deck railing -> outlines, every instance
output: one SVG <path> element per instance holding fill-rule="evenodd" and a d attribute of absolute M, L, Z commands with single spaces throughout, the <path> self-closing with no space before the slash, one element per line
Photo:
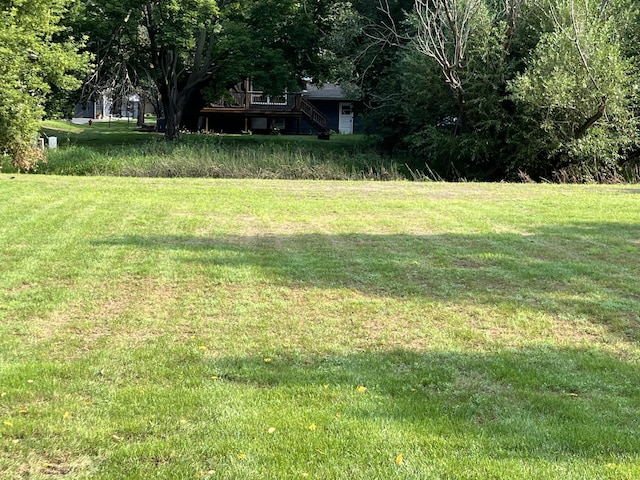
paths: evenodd
<path fill-rule="evenodd" d="M 310 123 L 311 123 L 321 131 L 326 131 L 328 124 L 328 120 L 326 116 L 321 112 L 312 104 L 307 100 L 300 95 L 299 94 L 297 103 L 300 110 Z"/>
<path fill-rule="evenodd" d="M 266 94 L 262 91 L 253 91 L 245 92 L 230 90 L 227 95 L 216 102 L 210 104 L 210 107 L 217 108 L 228 108 L 273 109 L 274 107 L 278 109 L 295 108 L 296 104 L 296 97 L 300 94 L 292 94 L 270 95 Z M 246 104 L 247 94 L 250 101 L 248 105 Z"/>
<path fill-rule="evenodd" d="M 258 91 L 259 92 L 249 92 L 251 96 L 251 105 L 272 105 L 283 106 L 288 105 L 287 99 L 288 94 L 276 95 L 277 96 L 268 95 Z"/>
<path fill-rule="evenodd" d="M 326 131 L 328 124 L 328 118 L 299 93 L 291 94 L 288 93 L 280 95 L 268 95 L 261 91 L 251 91 L 247 92 L 235 90 L 230 90 L 226 96 L 217 102 L 209 105 L 210 107 L 217 108 L 228 108 L 240 110 L 299 111 L 308 122 L 321 131 Z"/>

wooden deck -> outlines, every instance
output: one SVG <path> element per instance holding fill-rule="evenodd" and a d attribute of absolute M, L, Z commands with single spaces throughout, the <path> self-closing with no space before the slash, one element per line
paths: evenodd
<path fill-rule="evenodd" d="M 328 118 L 299 93 L 288 93 L 274 96 L 268 95 L 261 91 L 241 91 L 238 87 L 229 91 L 229 95 L 219 101 L 199 110 L 205 119 L 205 131 L 209 132 L 209 118 L 213 115 L 234 115 L 242 116 L 245 121 L 245 130 L 248 130 L 249 119 L 254 118 L 291 118 L 304 119 L 321 133 L 327 132 Z"/>

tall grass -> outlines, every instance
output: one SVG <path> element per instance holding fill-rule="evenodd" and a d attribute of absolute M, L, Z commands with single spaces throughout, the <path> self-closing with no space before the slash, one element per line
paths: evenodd
<path fill-rule="evenodd" d="M 40 167 L 41 173 L 64 175 L 103 175 L 149 177 L 253 178 L 350 180 L 361 179 L 395 180 L 404 178 L 395 164 L 378 156 L 372 152 L 355 153 L 305 148 L 299 145 L 285 143 L 249 145 L 217 142 L 187 143 L 168 144 L 162 141 L 152 141 L 142 145 L 111 147 L 102 149 L 79 146 L 70 146 L 48 154 L 48 162 Z"/>
<path fill-rule="evenodd" d="M 92 125 L 76 125 L 68 122 L 50 121 L 42 124 L 42 136 L 58 136 L 59 149 L 47 151 L 47 161 L 38 166 L 37 172 L 45 174 L 89 176 L 175 177 L 229 178 L 359 180 L 363 179 L 394 180 L 409 178 L 408 172 L 404 172 L 392 159 L 382 157 L 364 136 L 333 136 L 330 141 L 322 141 L 313 136 L 246 136 L 183 134 L 177 142 L 167 142 L 157 133 L 138 131 L 131 122 L 99 122 Z M 2 161 L 2 171 L 6 173 L 15 172 L 7 158 Z"/>

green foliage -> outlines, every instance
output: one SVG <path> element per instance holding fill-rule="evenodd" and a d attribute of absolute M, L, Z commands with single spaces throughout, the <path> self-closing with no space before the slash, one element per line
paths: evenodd
<path fill-rule="evenodd" d="M 366 66 L 376 77 L 364 82 L 365 98 L 376 108 L 370 117 L 387 145 L 408 150 L 417 158 L 412 168 L 436 168 L 440 175 L 449 178 L 501 179 L 534 178 L 580 181 L 616 181 L 620 179 L 620 167 L 637 149 L 638 60 L 640 56 L 637 45 L 638 6 L 633 2 L 575 2 L 571 0 L 549 0 L 541 3 L 526 0 L 502 2 L 485 1 L 476 7 L 470 20 L 462 60 L 453 64 L 459 85 L 453 88 L 448 67 L 422 50 L 415 50 L 418 18 L 411 13 L 403 24 L 404 15 L 391 8 L 392 19 L 378 19 L 370 12 L 373 24 L 395 24 L 399 47 L 390 55 L 389 42 L 380 50 L 369 42 L 366 52 L 376 51 L 380 58 Z M 434 33 L 440 27 L 445 42 L 440 46 L 443 55 L 453 58 L 454 34 L 447 24 L 434 22 L 430 27 Z M 469 2 L 454 0 L 443 0 L 432 5 L 443 4 L 461 11 Z M 379 30 L 369 26 L 371 36 L 380 39 Z"/>
<path fill-rule="evenodd" d="M 58 23 L 66 11 L 68 0 L 29 0 L 21 2 L 3 2 L 0 6 L 0 94 L 0 153 L 6 153 L 13 157 L 16 166 L 23 170 L 28 170 L 41 158 L 34 148 L 38 122 L 44 112 L 44 102 L 53 85 L 62 91 L 79 87 L 78 75 L 86 68 L 89 56 L 78 54 L 79 43 L 73 37 L 60 41 L 56 38 L 63 32 Z"/>
<path fill-rule="evenodd" d="M 622 54 L 611 24 L 597 16 L 597 12 L 585 10 L 582 3 L 577 3 L 572 16 L 566 1 L 552 7 L 557 22 L 552 31 L 543 34 L 525 71 L 511 83 L 512 96 L 521 110 L 523 124 L 529 125 L 526 149 L 513 159 L 517 167 L 539 173 L 551 170 L 558 171 L 568 167 L 580 173 L 581 178 L 606 180 L 615 178 L 621 154 L 632 141 L 637 126 L 632 117 L 633 87 L 636 82 L 632 78 L 630 65 Z M 603 114 L 591 125 L 587 124 L 598 115 L 600 109 Z"/>

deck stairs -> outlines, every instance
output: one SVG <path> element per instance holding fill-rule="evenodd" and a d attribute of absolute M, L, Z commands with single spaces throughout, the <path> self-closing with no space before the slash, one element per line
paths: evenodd
<path fill-rule="evenodd" d="M 321 112 L 311 103 L 307 100 L 300 96 L 299 99 L 300 110 L 302 114 L 306 121 L 320 132 L 323 133 L 327 131 L 328 121 L 327 117 Z"/>

